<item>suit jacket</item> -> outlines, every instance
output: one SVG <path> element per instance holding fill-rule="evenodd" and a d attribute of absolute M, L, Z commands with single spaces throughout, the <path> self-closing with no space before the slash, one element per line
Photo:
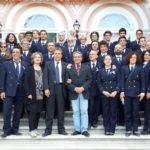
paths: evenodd
<path fill-rule="evenodd" d="M 48 51 L 47 46 L 47 42 L 43 47 L 41 42 L 40 39 L 36 45 L 36 47 L 37 51 L 42 53 L 43 54 L 47 53 Z"/>
<path fill-rule="evenodd" d="M 92 77 L 92 79 L 90 88 L 89 92 L 90 90 L 90 95 L 93 96 L 98 96 L 99 94 L 98 84 L 97 80 L 99 71 L 102 67 L 98 61 L 96 65 L 97 66 L 93 69 L 92 67 L 91 69 L 91 62 L 88 62 L 87 64 L 91 71 Z"/>
<path fill-rule="evenodd" d="M 36 44 L 34 40 L 33 40 L 29 49 L 30 52 L 33 53 L 37 51 L 38 51 L 39 48 L 38 47 L 39 43 L 38 45 L 39 41 L 39 39 L 37 43 Z"/>
<path fill-rule="evenodd" d="M 62 46 L 59 42 L 55 44 L 55 47 L 58 47 L 62 49 L 66 47 L 67 46 L 67 42 L 64 42 Z"/>
<path fill-rule="evenodd" d="M 63 56 L 62 60 L 67 63 L 73 63 L 73 58 L 72 54 L 70 54 L 68 46 L 66 46 L 62 49 L 63 51 Z M 73 47 L 75 48 L 71 51 L 73 52 L 78 50 L 77 47 Z"/>
<path fill-rule="evenodd" d="M 44 55 L 43 53 L 43 61 L 44 65 L 43 66 L 45 65 L 47 61 L 53 61 L 55 59 L 52 58 L 51 60 L 49 57 L 49 53 L 45 53 Z"/>
<path fill-rule="evenodd" d="M 122 52 L 123 57 L 126 57 L 127 56 L 130 51 L 131 53 L 131 49 L 126 47 L 123 51 L 125 52 Z"/>
<path fill-rule="evenodd" d="M 130 49 L 131 49 L 131 44 L 130 40 L 127 40 L 127 44 L 126 47 Z M 112 44 L 112 49 L 114 50 L 115 47 L 118 43 L 118 41 L 114 41 Z"/>
<path fill-rule="evenodd" d="M 14 63 L 13 61 L 6 61 L 8 62 L 4 62 L 4 64 L 2 65 L 4 65 L 1 77 L 2 82 L 0 82 L 1 83 L 0 87 L 0 91 L 3 92 L 5 92 L 6 96 L 16 96 L 16 94 L 19 96 L 24 96 L 24 72 L 26 68 L 28 65 L 28 63 L 21 61 L 21 69 L 19 81 L 18 80 L 18 79 L 15 68 Z M 18 88 L 18 92 L 17 89 L 17 87 Z M 18 85 L 19 83 L 19 87 Z M 17 94 L 16 92 L 17 91 Z"/>
<path fill-rule="evenodd" d="M 149 68 L 148 76 L 148 80 L 147 83 L 148 81 L 147 86 L 147 93 L 150 93 L 150 70 Z"/>
<path fill-rule="evenodd" d="M 49 89 L 51 93 L 51 95 L 54 95 L 55 93 L 55 89 L 54 87 L 56 83 L 55 72 L 55 66 L 54 61 L 48 61 L 50 62 L 46 62 L 44 69 L 44 76 L 43 74 L 44 80 L 44 90 Z M 63 93 L 64 99 L 66 96 L 66 91 L 65 80 L 66 66 L 67 64 L 65 62 L 61 61 L 62 67 L 62 73 L 61 75 L 62 79 Z"/>
<path fill-rule="evenodd" d="M 121 81 L 121 91 L 124 92 L 125 92 L 125 96 L 136 97 L 141 93 L 145 93 L 145 85 L 144 72 L 142 67 L 140 66 L 135 66 L 134 70 L 130 71 L 130 69 L 128 65 L 124 66 L 123 66 L 122 70 Z"/>
<path fill-rule="evenodd" d="M 25 93 L 26 99 L 27 101 L 26 100 L 27 104 L 28 104 L 36 102 L 36 90 L 35 75 L 35 71 L 33 67 L 34 66 L 32 66 L 28 67 L 25 71 L 24 81 Z M 28 95 L 32 95 L 32 100 L 28 100 L 27 96 L 30 96 Z"/>
<path fill-rule="evenodd" d="M 131 42 L 131 47 L 132 51 L 136 51 L 140 49 L 140 46 L 137 42 L 137 40 Z"/>
<path fill-rule="evenodd" d="M 83 64 L 82 63 L 80 71 L 80 75 L 78 76 L 75 65 L 72 66 L 71 69 L 67 69 L 66 74 L 66 82 L 69 78 L 70 80 L 71 78 L 72 82 L 71 84 L 67 84 L 67 85 L 69 89 L 70 95 L 69 93 L 70 99 L 70 100 L 74 100 L 77 99 L 78 95 L 79 94 L 74 91 L 75 87 L 83 87 L 85 89 L 82 94 L 83 94 L 84 98 L 87 99 L 89 98 L 89 89 L 91 85 L 92 77 L 90 68 L 87 65 Z"/>
<path fill-rule="evenodd" d="M 112 92 L 116 91 L 119 92 L 120 90 L 120 75 L 118 69 L 112 69 L 111 67 L 109 74 L 107 73 L 105 68 L 102 68 L 99 72 L 98 79 L 98 83 L 99 89 L 101 93 L 104 91 Z"/>
<path fill-rule="evenodd" d="M 31 64 L 31 57 L 32 53 L 30 52 L 29 51 L 27 55 L 23 54 L 22 57 L 22 61 L 24 61 L 30 64 Z"/>

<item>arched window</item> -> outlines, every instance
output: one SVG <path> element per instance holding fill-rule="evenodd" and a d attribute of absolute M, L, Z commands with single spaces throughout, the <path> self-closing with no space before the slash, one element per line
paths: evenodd
<path fill-rule="evenodd" d="M 123 16 L 119 14 L 110 14 L 112 15 L 108 15 L 101 19 L 99 23 L 99 28 L 107 28 L 108 30 L 108 28 L 112 29 L 116 29 L 123 28 L 130 29 L 131 27 L 131 26 L 127 19 Z"/>
<path fill-rule="evenodd" d="M 55 27 L 55 23 L 54 22 L 49 16 L 41 14 L 36 14 L 38 15 L 34 15 L 28 18 L 25 23 L 24 26 L 24 28 L 29 28 L 44 29 L 42 28 L 47 29 L 54 29 Z"/>

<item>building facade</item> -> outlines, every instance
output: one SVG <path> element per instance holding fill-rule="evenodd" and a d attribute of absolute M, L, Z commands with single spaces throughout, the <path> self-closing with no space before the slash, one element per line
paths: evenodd
<path fill-rule="evenodd" d="M 140 28 L 144 30 L 145 36 L 149 37 L 150 29 L 150 0 L 91 0 L 0 0 L 0 22 L 2 25 L 1 33 L 2 31 L 2 40 L 4 40 L 7 33 L 12 32 L 18 34 L 19 32 L 36 29 L 46 29 L 50 33 L 57 33 L 65 30 L 67 35 L 68 31 L 73 28 L 73 24 L 75 20 L 78 20 L 80 24 L 80 33 L 84 33 L 88 34 L 92 31 L 98 31 L 102 35 L 105 30 L 111 30 L 113 33 L 114 39 L 117 34 L 118 29 L 122 27 L 126 28 L 128 32 L 128 36 L 133 40 L 135 36 L 135 31 Z"/>

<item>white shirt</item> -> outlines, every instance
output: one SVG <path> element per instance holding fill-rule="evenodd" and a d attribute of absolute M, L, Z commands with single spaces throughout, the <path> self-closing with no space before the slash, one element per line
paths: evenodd
<path fill-rule="evenodd" d="M 30 51 L 23 51 L 23 55 L 24 53 L 26 57 L 27 56 L 29 52 Z"/>
<path fill-rule="evenodd" d="M 93 62 L 91 60 L 90 64 L 91 62 L 91 68 L 93 68 L 93 65 L 94 63 L 96 68 L 97 61 Z"/>
<path fill-rule="evenodd" d="M 130 63 L 129 67 L 131 71 L 132 67 L 133 67 L 134 70 L 135 66 L 136 65 L 131 65 Z"/>
<path fill-rule="evenodd" d="M 102 57 L 108 54 L 107 53 L 106 51 L 105 53 L 101 53 L 101 55 Z"/>
<path fill-rule="evenodd" d="M 58 65 L 59 69 L 59 80 L 61 84 L 62 82 L 62 65 L 61 61 L 55 61 L 54 60 L 55 67 L 56 69 L 57 63 L 58 62 L 60 63 Z"/>

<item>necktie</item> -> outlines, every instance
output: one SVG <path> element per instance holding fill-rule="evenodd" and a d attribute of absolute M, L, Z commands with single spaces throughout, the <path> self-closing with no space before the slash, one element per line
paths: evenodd
<path fill-rule="evenodd" d="M 130 68 L 130 71 L 133 71 L 134 67 L 132 65 Z"/>
<path fill-rule="evenodd" d="M 107 76 L 108 74 L 109 76 L 110 70 L 111 69 L 106 69 Z"/>
<path fill-rule="evenodd" d="M 95 64 L 93 62 L 92 66 L 92 70 L 96 69 L 95 68 Z"/>
<path fill-rule="evenodd" d="M 17 75 L 19 81 L 20 74 L 19 67 L 19 62 L 15 62 L 16 66 L 15 70 Z"/>
<path fill-rule="evenodd" d="M 70 48 L 70 55 L 72 55 L 72 48 Z"/>
<path fill-rule="evenodd" d="M 77 73 L 79 77 L 80 74 L 80 64 L 77 64 Z"/>
<path fill-rule="evenodd" d="M 54 54 L 49 54 L 49 60 L 52 60 L 53 57 L 51 56 Z M 58 63 L 59 63 L 59 62 L 58 61 Z"/>
<path fill-rule="evenodd" d="M 59 76 L 60 78 L 59 66 L 59 62 L 57 62 L 55 70 L 56 76 L 56 84 L 59 84 L 60 83 L 60 79 Z"/>
<path fill-rule="evenodd" d="M 43 43 L 42 41 L 42 47 L 46 46 L 45 45 L 44 41 Z"/>
<path fill-rule="evenodd" d="M 86 47 L 83 45 L 80 47 L 83 49 Z"/>

